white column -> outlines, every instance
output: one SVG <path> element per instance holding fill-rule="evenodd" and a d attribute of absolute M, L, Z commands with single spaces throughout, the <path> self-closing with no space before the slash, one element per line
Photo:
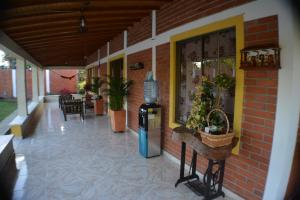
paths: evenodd
<path fill-rule="evenodd" d="M 16 98 L 17 97 L 16 82 L 16 69 L 12 69 L 12 83 L 13 97 Z"/>
<path fill-rule="evenodd" d="M 39 98 L 38 97 L 38 70 L 36 66 L 32 65 L 32 101 L 34 102 L 38 102 Z"/>
<path fill-rule="evenodd" d="M 43 97 L 44 95 L 45 97 L 45 91 L 44 87 L 45 89 L 45 83 L 44 85 L 45 81 L 44 78 L 45 78 L 44 74 L 44 70 L 42 68 L 38 68 L 39 82 L 39 96 Z"/>
<path fill-rule="evenodd" d="M 156 46 L 154 41 L 156 36 L 156 12 L 154 9 L 152 12 L 152 67 L 153 77 L 155 81 L 156 79 Z"/>
<path fill-rule="evenodd" d="M 28 112 L 27 109 L 26 89 L 26 80 L 25 76 L 26 76 L 25 60 L 22 58 L 17 58 L 16 61 L 16 82 L 17 88 L 16 86 L 17 95 L 18 113 L 19 116 L 26 117 Z"/>
<path fill-rule="evenodd" d="M 50 72 L 47 68 L 46 73 L 46 93 L 50 93 Z"/>
<path fill-rule="evenodd" d="M 101 74 L 100 73 L 100 49 L 97 50 L 98 54 L 98 63 L 97 70 L 98 76 L 99 78 Z"/>
<path fill-rule="evenodd" d="M 124 79 L 127 80 L 127 38 L 128 32 L 126 31 L 124 31 L 123 38 L 124 44 L 123 48 L 125 53 L 124 54 L 124 61 L 125 65 L 123 67 L 123 71 L 124 69 L 123 73 Z M 125 101 L 124 108 L 126 111 L 126 128 L 128 125 L 128 102 L 126 97 Z"/>
<path fill-rule="evenodd" d="M 110 42 L 107 42 L 107 67 L 109 63 L 108 64 L 109 60 L 109 56 L 110 46 Z"/>
<path fill-rule="evenodd" d="M 273 139 L 272 148 L 269 167 L 265 190 L 263 199 L 268 200 L 279 200 L 284 199 L 288 183 L 292 165 L 295 147 L 297 139 L 297 134 L 300 106 L 300 92 L 299 88 L 300 84 L 300 66 L 299 68 L 300 59 L 299 55 L 300 49 L 300 43 L 299 30 L 297 30 L 297 24 L 296 17 L 291 15 L 292 11 L 285 6 L 288 6 L 281 1 L 270 1 L 273 5 L 273 2 L 279 4 L 278 8 L 279 12 L 278 19 L 279 29 L 279 42 L 281 49 L 281 65 L 282 69 L 279 70 L 278 85 L 278 94 L 277 99 L 275 127 Z"/>

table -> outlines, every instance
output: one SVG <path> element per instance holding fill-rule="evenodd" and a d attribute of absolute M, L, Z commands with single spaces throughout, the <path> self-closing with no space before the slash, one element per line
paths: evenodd
<path fill-rule="evenodd" d="M 173 129 L 172 139 L 181 142 L 181 155 L 180 172 L 180 176 L 175 185 L 176 188 L 180 183 L 188 181 L 186 185 L 193 191 L 199 195 L 204 196 L 206 200 L 214 199 L 220 196 L 226 196 L 222 190 L 224 173 L 225 169 L 225 161 L 231 154 L 232 149 L 237 145 L 238 138 L 233 138 L 232 143 L 226 146 L 216 148 L 212 148 L 202 143 L 201 138 L 193 135 L 193 131 L 183 126 Z M 199 179 L 199 177 L 196 173 L 197 154 L 204 156 L 208 161 L 208 166 L 206 171 L 204 174 L 202 183 Z M 191 165 L 191 173 L 186 177 L 184 173 L 185 167 L 185 163 L 186 143 L 193 149 L 193 153 Z"/>

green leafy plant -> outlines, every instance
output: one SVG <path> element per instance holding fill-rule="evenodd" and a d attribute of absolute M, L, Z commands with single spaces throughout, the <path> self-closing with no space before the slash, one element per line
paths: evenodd
<path fill-rule="evenodd" d="M 102 80 L 98 77 L 93 77 L 92 86 L 91 84 L 91 89 L 93 93 L 97 94 L 97 98 L 100 99 L 103 97 L 99 94 L 101 86 L 106 82 Z"/>
<path fill-rule="evenodd" d="M 203 78 L 202 82 L 202 86 L 200 85 L 197 86 L 192 105 L 191 112 L 186 123 L 186 126 L 191 129 L 198 130 L 202 130 L 207 126 L 206 117 L 209 112 L 213 107 L 215 103 L 215 99 L 213 95 L 213 83 L 209 82 L 206 78 Z"/>
<path fill-rule="evenodd" d="M 235 85 L 235 79 L 230 77 L 225 74 L 217 75 L 214 81 L 208 81 L 206 77 L 203 77 L 202 84 L 196 87 L 196 91 L 194 97 L 190 114 L 186 123 L 186 127 L 192 129 L 196 131 L 202 130 L 208 125 L 206 119 L 209 112 L 214 108 L 219 108 L 220 106 L 221 97 L 220 93 L 224 90 L 232 90 Z M 224 127 L 224 119 L 220 115 L 216 113 L 212 113 L 210 119 L 210 123 L 215 126 L 216 130 L 213 134 L 222 134 Z M 216 92 L 213 91 L 216 89 Z"/>
<path fill-rule="evenodd" d="M 117 78 L 110 76 L 109 75 L 109 79 L 107 83 L 108 85 L 108 89 L 105 89 L 104 92 L 105 93 L 108 95 L 109 99 L 109 108 L 114 111 L 119 111 L 123 109 L 124 101 L 124 97 L 126 97 L 129 93 L 129 89 L 133 82 L 132 80 L 128 80 L 126 81 L 125 79 L 117 77 Z"/>
<path fill-rule="evenodd" d="M 219 106 L 221 102 L 221 93 L 225 91 L 226 90 L 230 93 L 228 94 L 232 94 L 234 93 L 235 83 L 235 79 L 233 77 L 229 77 L 227 74 L 223 73 L 224 74 L 220 74 L 215 77 L 214 83 L 217 90 L 216 99 L 216 107 L 220 107 Z"/>
<path fill-rule="evenodd" d="M 85 89 L 84 88 L 86 83 L 85 80 L 84 81 L 80 81 L 77 85 L 78 90 L 79 94 L 83 94 L 82 95 L 85 93 Z"/>

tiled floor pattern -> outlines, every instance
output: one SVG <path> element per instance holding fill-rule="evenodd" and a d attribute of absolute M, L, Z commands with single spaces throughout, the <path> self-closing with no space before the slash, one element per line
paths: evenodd
<path fill-rule="evenodd" d="M 190 200 L 202 199 L 202 197 L 197 196 L 192 192 L 183 184 L 179 185 L 176 189 L 174 186 L 179 174 L 179 166 L 164 156 L 148 159 L 141 157 L 138 152 L 137 137 L 131 133 L 117 134 L 112 132 L 110 128 L 108 117 L 104 116 L 95 116 L 91 111 L 87 113 L 86 120 L 80 121 L 79 116 L 68 116 L 68 121 L 63 121 L 63 116 L 56 103 L 45 104 L 44 113 L 37 126 L 34 135 L 22 140 L 14 138 L 14 145 L 20 170 L 18 179 L 15 186 L 13 199 L 36 200 L 114 200 L 175 200 L 179 199 Z"/>

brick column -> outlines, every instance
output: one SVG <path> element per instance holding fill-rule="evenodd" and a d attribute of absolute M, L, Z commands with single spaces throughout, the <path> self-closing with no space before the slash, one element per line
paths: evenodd
<path fill-rule="evenodd" d="M 26 117 L 28 112 L 27 108 L 26 91 L 26 82 L 25 75 L 26 71 L 25 64 L 25 59 L 23 59 L 17 58 L 16 63 L 16 82 L 17 88 L 16 86 L 17 94 L 18 113 L 19 116 Z"/>

